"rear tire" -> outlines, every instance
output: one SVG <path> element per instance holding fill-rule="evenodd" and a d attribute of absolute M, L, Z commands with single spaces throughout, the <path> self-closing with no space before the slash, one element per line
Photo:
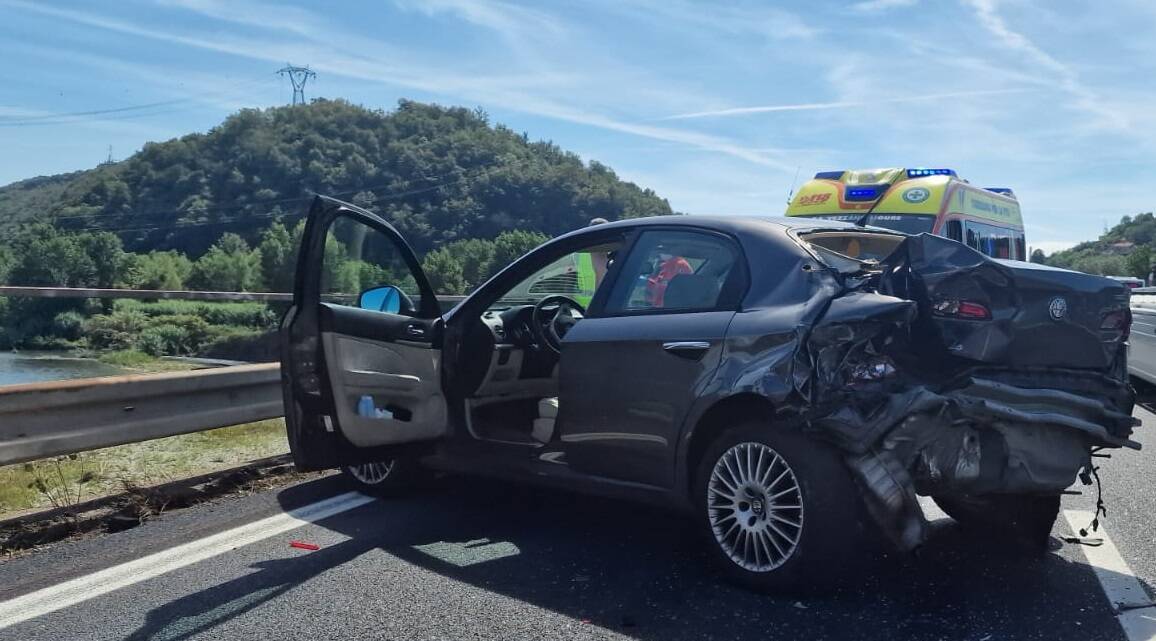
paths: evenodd
<path fill-rule="evenodd" d="M 386 461 L 382 461 L 343 466 L 341 471 L 347 482 L 354 486 L 358 491 L 375 496 L 382 497 L 396 496 L 414 490 L 427 477 L 427 473 L 414 459 L 407 457 L 397 457 Z"/>
<path fill-rule="evenodd" d="M 854 482 L 838 452 L 829 445 L 761 421 L 747 421 L 722 433 L 709 445 L 698 468 L 693 488 L 696 517 L 716 565 L 728 580 L 759 591 L 778 591 L 830 587 L 844 579 L 847 568 L 863 557 L 858 554 L 875 535 Z"/>
<path fill-rule="evenodd" d="M 1022 544 L 1031 549 L 1044 550 L 1048 548 L 1050 532 L 1058 515 L 1061 495 L 1024 495 L 1004 494 L 1000 495 L 966 496 L 932 496 L 934 502 L 947 514 L 965 528 L 1012 535 Z"/>

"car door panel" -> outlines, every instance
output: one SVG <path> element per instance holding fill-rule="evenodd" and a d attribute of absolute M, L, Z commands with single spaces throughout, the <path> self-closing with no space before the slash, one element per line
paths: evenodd
<path fill-rule="evenodd" d="M 440 313 L 435 296 L 411 248 L 394 228 L 374 214 L 340 201 L 317 197 L 307 220 L 298 261 L 293 304 L 282 322 L 282 368 L 286 410 L 286 428 L 295 462 L 300 469 L 320 469 L 369 460 L 379 448 L 440 438 L 447 433 L 446 404 L 441 384 Z M 407 297 L 405 309 L 365 309 L 332 301 L 349 297 L 341 292 L 358 291 L 365 272 L 370 280 L 408 279 L 416 304 Z M 371 283 L 378 290 L 385 283 Z M 346 280 L 332 280 L 335 274 Z"/>
<path fill-rule="evenodd" d="M 345 437 L 357 447 L 370 447 L 437 438 L 446 434 L 446 411 L 440 376 L 440 350 L 434 349 L 432 343 L 406 340 L 416 326 L 426 332 L 426 321 L 336 305 L 323 304 L 321 336 L 337 418 Z M 389 410 L 392 417 L 366 417 L 358 414 L 358 403 L 367 396 L 373 399 L 374 407 Z"/>
<path fill-rule="evenodd" d="M 662 487 L 673 486 L 674 452 L 682 421 L 693 402 L 706 390 L 719 364 L 724 338 L 734 311 L 709 311 L 678 314 L 646 315 L 583 319 L 568 333 L 563 344 L 560 371 L 559 431 L 567 452 L 567 458 L 572 468 L 592 475 Z M 706 349 L 694 349 L 693 355 L 666 347 L 671 343 L 707 343 Z"/>

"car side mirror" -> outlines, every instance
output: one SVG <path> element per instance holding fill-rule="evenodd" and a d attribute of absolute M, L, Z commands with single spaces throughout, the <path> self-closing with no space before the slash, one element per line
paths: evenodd
<path fill-rule="evenodd" d="M 395 286 L 388 285 L 373 288 L 363 291 L 358 297 L 357 306 L 362 309 L 393 314 L 412 310 L 412 303 L 407 295 Z"/>

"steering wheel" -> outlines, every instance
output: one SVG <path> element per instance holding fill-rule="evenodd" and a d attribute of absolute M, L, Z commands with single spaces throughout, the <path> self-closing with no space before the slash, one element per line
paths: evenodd
<path fill-rule="evenodd" d="M 537 302 L 532 311 L 531 328 L 538 343 L 544 345 L 556 354 L 560 354 L 562 340 L 566 334 L 583 316 L 585 312 L 585 308 L 572 298 L 562 295 L 549 295 Z"/>

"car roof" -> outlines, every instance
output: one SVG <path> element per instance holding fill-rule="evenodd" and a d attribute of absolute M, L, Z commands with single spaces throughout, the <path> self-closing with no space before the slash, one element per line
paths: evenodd
<path fill-rule="evenodd" d="M 863 227 L 850 222 L 810 218 L 791 218 L 780 216 L 736 215 L 679 215 L 655 216 L 640 218 L 625 219 L 595 226 L 601 229 L 612 227 L 650 225 L 702 227 L 727 231 L 740 231 L 771 227 L 781 231 L 823 229 L 865 229 L 883 231 L 902 235 L 893 230 L 871 227 Z"/>

